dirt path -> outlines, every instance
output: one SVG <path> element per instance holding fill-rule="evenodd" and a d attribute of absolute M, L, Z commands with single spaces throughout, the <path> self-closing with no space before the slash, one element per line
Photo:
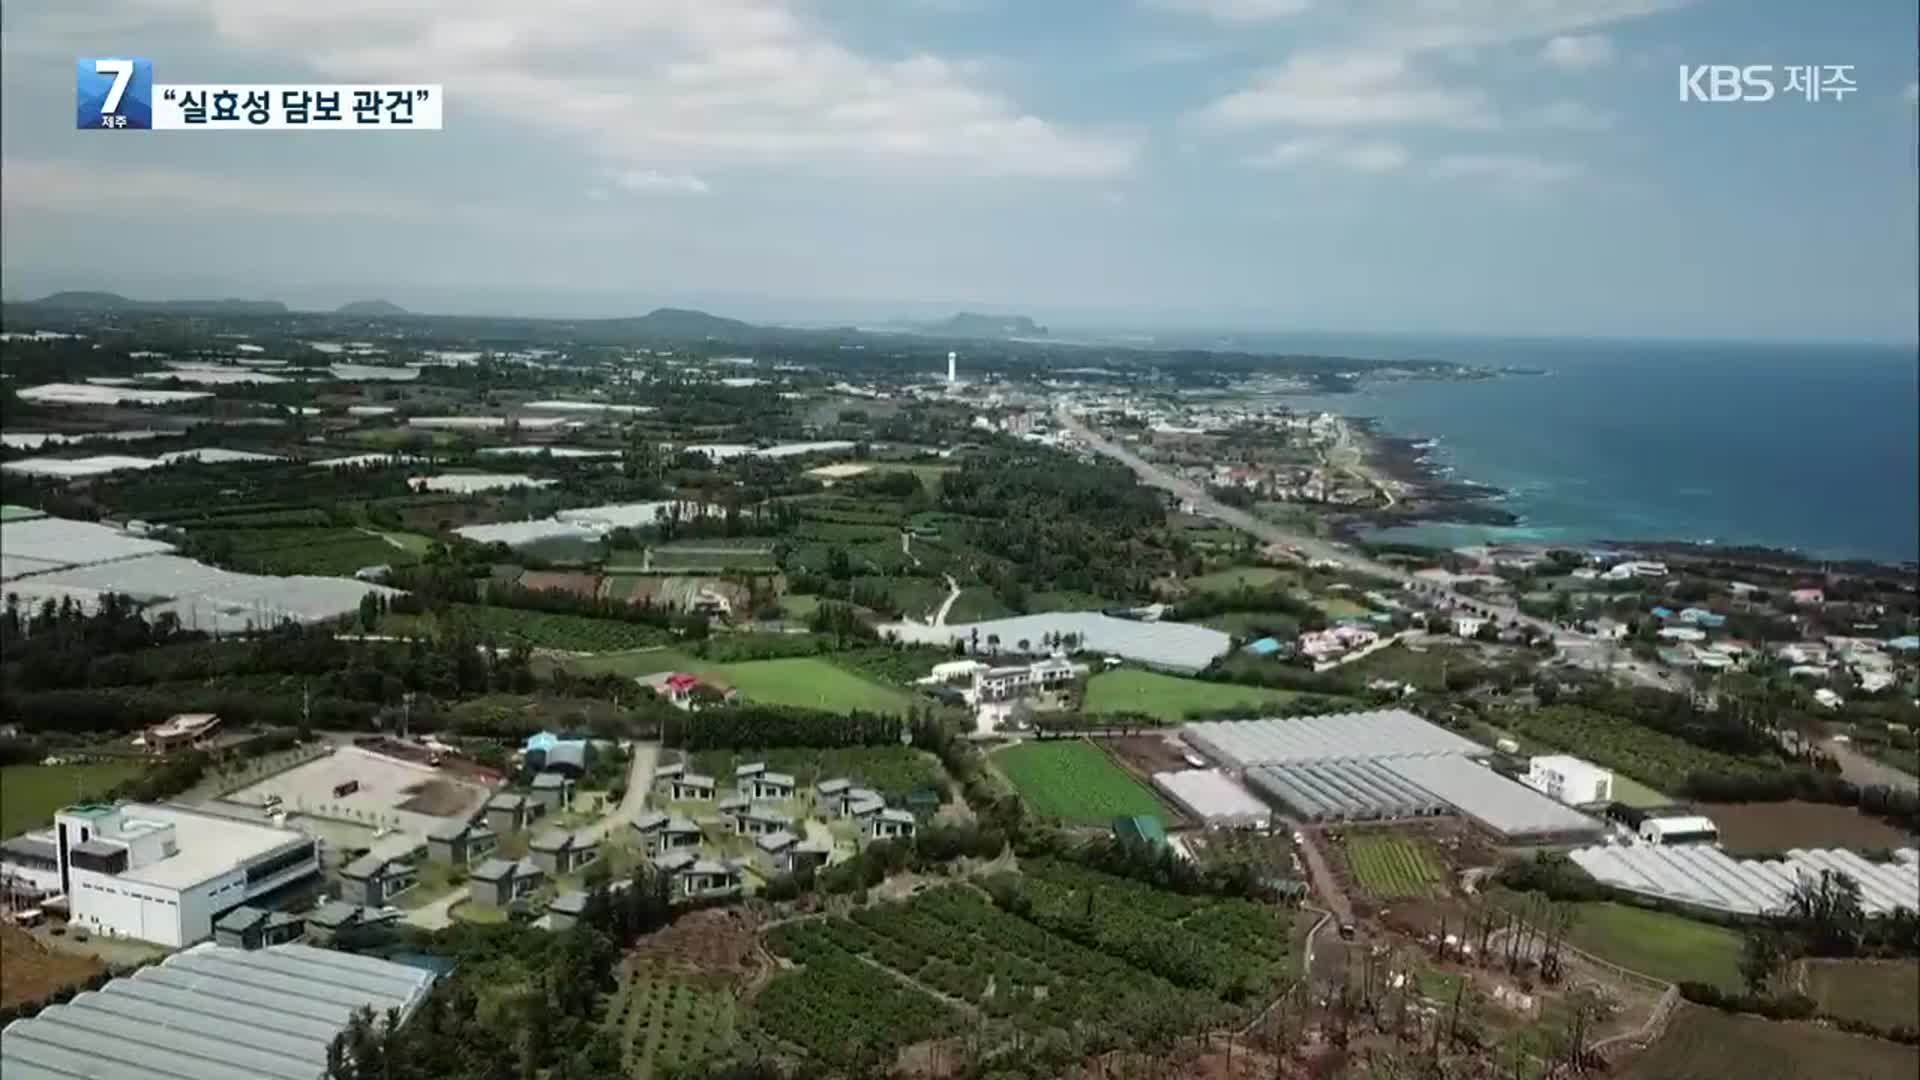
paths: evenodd
<path fill-rule="evenodd" d="M 949 593 L 934 616 L 931 625 L 937 627 L 944 626 L 951 610 L 960 595 L 961 590 L 957 582 L 951 574 L 943 575 L 949 587 Z"/>
<path fill-rule="evenodd" d="M 466 886 L 461 887 L 427 904 L 407 911 L 402 920 L 411 925 L 430 930 L 442 929 L 452 924 L 451 908 L 470 898 L 470 888 Z"/>
<path fill-rule="evenodd" d="M 1353 916 L 1350 903 L 1319 847 L 1324 838 L 1318 829 L 1299 826 L 1290 822 L 1286 825 L 1301 837 L 1300 847 L 1309 877 L 1314 889 L 1335 919 L 1342 924 L 1353 923 Z"/>

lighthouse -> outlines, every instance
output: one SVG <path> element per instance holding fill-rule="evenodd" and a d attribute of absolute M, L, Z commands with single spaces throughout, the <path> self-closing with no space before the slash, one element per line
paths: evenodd
<path fill-rule="evenodd" d="M 947 383 L 952 386 L 957 384 L 957 352 L 949 351 L 947 359 Z"/>

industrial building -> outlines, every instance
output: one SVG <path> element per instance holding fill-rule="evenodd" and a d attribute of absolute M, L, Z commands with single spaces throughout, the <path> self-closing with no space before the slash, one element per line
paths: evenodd
<path fill-rule="evenodd" d="M 1878 864 L 1846 850 L 1792 849 L 1784 859 L 1735 859 L 1712 845 L 1667 846 L 1642 844 L 1629 847 L 1605 845 L 1573 850 L 1570 858 L 1597 881 L 1622 890 L 1724 912 L 1747 915 L 1780 914 L 1788 908 L 1792 894 L 1802 881 L 1814 881 L 1825 870 L 1844 874 L 1859 884 L 1862 909 L 1869 915 L 1884 915 L 1899 907 L 1920 911 L 1920 851 L 1910 848 L 1898 849 L 1892 862 Z"/>
<path fill-rule="evenodd" d="M 1272 809 L 1237 782 L 1218 770 L 1189 769 L 1154 773 L 1152 779 L 1155 789 L 1191 816 L 1211 826 L 1234 828 L 1265 829 L 1271 827 Z"/>
<path fill-rule="evenodd" d="M 1691 844 L 1713 844 L 1718 842 L 1719 835 L 1717 825 L 1709 818 L 1699 815 L 1672 816 L 1643 818 L 1637 828 L 1637 835 L 1644 844 L 1668 846 Z"/>
<path fill-rule="evenodd" d="M 1301 819 L 1312 822 L 1403 819 L 1445 813 L 1453 809 L 1434 794 L 1396 774 L 1384 761 L 1352 760 L 1255 767 L 1246 773 L 1248 785 L 1284 806 Z"/>
<path fill-rule="evenodd" d="M 1217 762 L 1237 771 L 1257 765 L 1273 765 L 1299 762 L 1441 754 L 1487 755 L 1487 748 L 1444 729 L 1400 708 L 1281 719 L 1201 722 L 1183 726 L 1180 737 Z"/>
<path fill-rule="evenodd" d="M 1612 798 L 1613 777 L 1610 771 L 1571 755 L 1544 755 L 1531 758 L 1524 782 L 1530 787 L 1569 806 L 1609 802 Z"/>
<path fill-rule="evenodd" d="M 320 873 L 317 842 L 303 833 L 171 806 L 86 804 L 59 810 L 52 830 L 26 835 L 36 853 L 51 849 L 58 879 L 47 881 L 67 897 L 70 923 L 102 935 L 130 937 L 176 948 L 212 937 L 214 921 L 231 909 L 298 886 Z"/>
<path fill-rule="evenodd" d="M 376 1016 L 395 1009 L 404 1022 L 428 995 L 435 975 L 420 968 L 293 943 L 247 951 L 206 942 L 49 1008 L 0 1030 L 0 1075 L 13 1080 L 320 1080 L 326 1075 L 328 1047 L 358 1009 L 371 1009 Z"/>

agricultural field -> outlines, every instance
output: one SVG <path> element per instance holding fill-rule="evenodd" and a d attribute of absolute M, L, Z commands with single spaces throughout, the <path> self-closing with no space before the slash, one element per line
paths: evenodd
<path fill-rule="evenodd" d="M 1391 831 L 1348 832 L 1343 839 L 1344 853 L 1356 881 L 1375 899 L 1386 901 L 1407 898 L 1428 898 L 1445 896 L 1448 876 L 1445 866 L 1419 837 L 1398 835 Z"/>
<path fill-rule="evenodd" d="M 1614 800 L 1631 807 L 1642 809 L 1651 809 L 1673 805 L 1674 800 L 1648 786 L 1621 773 L 1613 773 L 1611 792 Z"/>
<path fill-rule="evenodd" d="M 666 647 L 651 647 L 638 649 L 603 653 L 570 659 L 565 665 L 568 670 L 578 674 L 613 674 L 631 677 L 637 677 L 670 671 L 694 671 L 704 662 L 676 648 Z"/>
<path fill-rule="evenodd" d="M 1731 929 L 1662 912 L 1609 902 L 1576 903 L 1576 920 L 1567 940 L 1575 947 L 1623 967 L 1656 978 L 1672 981 L 1689 980 L 1712 983 L 1734 993 L 1743 987 L 1738 967 L 1743 938 Z"/>
<path fill-rule="evenodd" d="M 1883 850 L 1916 844 L 1915 836 L 1850 807 L 1797 801 L 1733 804 L 1702 804 L 1697 809 L 1719 825 L 1721 846 L 1730 854 L 1776 853 L 1795 848 L 1840 847 L 1862 850 Z"/>
<path fill-rule="evenodd" d="M 673 640 L 669 632 L 645 624 L 560 613 L 543 612 L 476 604 L 454 604 L 443 618 L 464 624 L 474 635 L 491 638 L 502 647 L 521 643 L 535 648 L 587 652 L 604 652 L 636 649 Z M 414 619 L 408 616 L 389 616 L 392 621 Z"/>
<path fill-rule="evenodd" d="M 630 959 L 620 966 L 618 988 L 610 1001 L 605 1022 L 623 1048 L 623 1060 L 629 1077 L 647 1078 L 662 1074 L 681 1075 L 713 1058 L 735 1052 L 742 1041 L 736 1032 L 738 1007 L 734 994 L 722 980 L 675 977 L 658 965 Z"/>
<path fill-rule="evenodd" d="M 904 712 L 912 699 L 905 692 L 875 683 L 854 674 L 823 658 L 798 657 L 711 665 L 698 669 L 722 679 L 752 701 L 842 712 L 854 710 Z"/>
<path fill-rule="evenodd" d="M 1301 695 L 1290 691 L 1205 681 L 1134 669 L 1123 669 L 1099 673 L 1089 680 L 1083 711 L 1090 714 L 1125 712 L 1143 713 L 1169 724 L 1182 722 L 1190 711 L 1209 711 L 1242 708 L 1257 711 L 1263 706 L 1283 706 Z"/>
<path fill-rule="evenodd" d="M 1107 825 L 1116 817 L 1139 815 L 1170 816 L 1167 810 L 1151 792 L 1110 761 L 1100 749 L 1083 740 L 1025 742 L 993 754 L 992 759 L 1036 814 L 1073 823 Z"/>
<path fill-rule="evenodd" d="M 91 956 L 53 950 L 29 933 L 12 925 L 0 924 L 0 1009 L 40 1001 L 58 990 L 81 982 L 105 970 L 105 965 Z"/>
<path fill-rule="evenodd" d="M 798 747 L 703 751 L 692 755 L 691 771 L 719 778 L 723 785 L 730 782 L 737 765 L 749 762 L 764 762 L 770 771 L 791 774 L 803 789 L 822 779 L 844 777 L 889 797 L 903 797 L 914 791 L 943 784 L 944 773 L 937 759 L 929 753 L 902 746 L 820 748 Z"/>
<path fill-rule="evenodd" d="M 1883 1080 L 1920 1075 L 1920 1048 L 1846 1033 L 1809 1023 L 1777 1022 L 1683 1004 L 1658 1042 L 1634 1059 L 1622 1075 L 1628 1080 L 1799 1080 L 1816 1077 L 1826 1080 Z"/>
<path fill-rule="evenodd" d="M 1201 625 L 1222 631 L 1234 636 L 1249 639 L 1270 636 L 1286 641 L 1298 635 L 1298 621 L 1282 613 L 1259 611 L 1229 611 L 1210 616 L 1200 621 Z"/>
<path fill-rule="evenodd" d="M 1699 747 L 1675 737 L 1613 716 L 1574 706 L 1556 706 L 1516 712 L 1505 721 L 1515 732 L 1573 753 L 1662 790 L 1682 791 L 1688 773 L 1703 771 L 1729 773 L 1774 771 L 1780 767 L 1775 759 L 1732 755 Z"/>
<path fill-rule="evenodd" d="M 135 760 L 112 760 L 58 765 L 11 765 L 0 768 L 0 837 L 9 837 L 51 821 L 54 812 L 67 805 L 104 795 L 116 785 L 145 771 L 147 763 Z"/>
<path fill-rule="evenodd" d="M 1364 619 L 1373 613 L 1370 609 L 1359 603 L 1346 597 L 1336 595 L 1317 599 L 1315 603 L 1328 618 L 1336 620 L 1353 619 Z"/>
<path fill-rule="evenodd" d="M 1813 959 L 1800 961 L 1799 976 L 1805 993 L 1815 1001 L 1821 1013 L 1872 1024 L 1887 1029 L 1920 1027 L 1920 961 L 1823 960 Z"/>
<path fill-rule="evenodd" d="M 1341 676 L 1358 688 L 1373 680 L 1384 679 L 1407 683 L 1419 689 L 1435 691 L 1443 689 L 1447 671 L 1459 671 L 1476 664 L 1476 650 L 1470 646 L 1465 647 L 1431 641 L 1418 652 L 1404 644 L 1390 646 L 1337 669 Z"/>
<path fill-rule="evenodd" d="M 1269 567 L 1241 566 L 1222 570 L 1189 579 L 1186 583 L 1191 590 L 1206 593 L 1231 593 L 1244 588 L 1265 589 L 1291 577 L 1285 571 Z"/>
<path fill-rule="evenodd" d="M 361 568 L 379 565 L 405 565 L 418 562 L 421 555 L 403 545 L 391 543 L 378 534 L 349 527 L 311 527 L 193 528 L 189 536 L 208 545 L 227 564 L 240 571 L 273 574 L 350 575 Z"/>

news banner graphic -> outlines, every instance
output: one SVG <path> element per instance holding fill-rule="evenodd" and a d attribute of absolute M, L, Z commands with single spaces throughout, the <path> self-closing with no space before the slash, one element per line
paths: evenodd
<path fill-rule="evenodd" d="M 80 58 L 76 65 L 76 128 L 96 130 L 436 130 L 442 129 L 442 87 L 437 84 L 154 84 L 151 60 L 138 58 Z"/>

